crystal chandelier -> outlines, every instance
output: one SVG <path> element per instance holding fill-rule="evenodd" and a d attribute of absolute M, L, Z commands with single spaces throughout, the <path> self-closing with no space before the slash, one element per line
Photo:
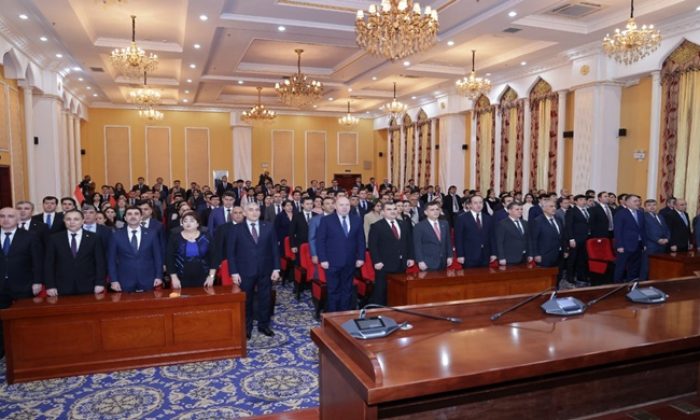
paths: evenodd
<path fill-rule="evenodd" d="M 358 117 L 353 116 L 350 112 L 350 101 L 348 101 L 347 104 L 347 114 L 342 117 L 338 119 L 338 124 L 349 127 L 352 126 L 359 124 L 360 120 Z"/>
<path fill-rule="evenodd" d="M 395 118 L 406 112 L 408 106 L 403 103 L 398 101 L 396 97 L 396 82 L 394 82 L 393 85 L 394 92 L 392 101 L 382 106 L 381 109 L 385 112 L 389 113 L 391 117 Z"/>
<path fill-rule="evenodd" d="M 295 52 L 298 56 L 298 69 L 297 73 L 285 78 L 282 82 L 275 84 L 275 88 L 282 102 L 286 105 L 302 108 L 310 105 L 319 100 L 323 93 L 323 87 L 322 83 L 311 79 L 301 72 L 301 55 L 304 49 L 295 49 Z"/>
<path fill-rule="evenodd" d="M 161 112 L 152 107 L 148 107 L 148 108 L 141 109 L 138 111 L 139 115 L 140 118 L 145 119 L 152 121 L 159 121 L 163 119 L 165 115 Z"/>
<path fill-rule="evenodd" d="M 420 4 L 410 0 L 382 0 L 379 6 L 373 4 L 369 6 L 366 19 L 363 10 L 357 10 L 356 21 L 356 41 L 359 46 L 374 55 L 381 56 L 391 60 L 400 59 L 427 49 L 435 43 L 439 26 L 437 11 L 427 6 L 422 14 Z"/>
<path fill-rule="evenodd" d="M 143 72 L 152 72 L 157 68 L 158 62 L 158 57 L 154 54 L 148 54 L 136 45 L 135 38 L 135 22 L 136 16 L 132 15 L 132 38 L 131 45 L 127 48 L 116 49 L 111 52 L 111 62 L 116 71 L 129 78 L 138 78 Z"/>
<path fill-rule="evenodd" d="M 472 69 L 469 75 L 456 82 L 456 89 L 461 94 L 472 100 L 476 99 L 481 95 L 487 95 L 491 88 L 491 80 L 484 78 L 476 77 L 475 66 L 475 55 L 476 51 L 472 49 Z"/>
<path fill-rule="evenodd" d="M 634 18 L 634 0 L 631 0 L 631 8 L 630 17 L 627 21 L 626 28 L 623 30 L 616 28 L 613 36 L 606 34 L 603 41 L 603 49 L 608 56 L 613 58 L 619 63 L 629 65 L 647 56 L 659 47 L 661 40 L 661 33 L 651 25 L 643 25 L 640 30 L 637 25 Z"/>
<path fill-rule="evenodd" d="M 147 73 L 145 72 L 143 73 L 144 79 L 144 84 L 142 88 L 132 90 L 129 94 L 129 102 L 136 104 L 140 108 L 153 107 L 161 103 L 161 94 L 159 90 L 150 88 L 147 85 Z"/>
<path fill-rule="evenodd" d="M 258 101 L 256 105 L 252 107 L 249 111 L 244 111 L 242 114 L 242 119 L 246 121 L 269 121 L 273 120 L 276 116 L 275 112 L 268 109 L 261 103 L 261 93 L 262 87 L 257 87 L 258 95 Z"/>

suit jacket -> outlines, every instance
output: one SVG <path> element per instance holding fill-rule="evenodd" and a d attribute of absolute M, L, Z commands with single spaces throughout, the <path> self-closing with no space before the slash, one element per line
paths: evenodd
<path fill-rule="evenodd" d="M 687 226 L 676 210 L 669 210 L 665 215 L 666 222 L 670 230 L 669 247 L 676 245 L 678 251 L 687 251 L 691 235 L 690 226 L 690 220 L 687 213 L 685 213 L 685 217 L 688 222 Z"/>
<path fill-rule="evenodd" d="M 32 284 L 38 284 L 42 283 L 42 273 L 43 259 L 41 241 L 37 236 L 18 228 L 15 233 L 7 256 L 0 250 L 0 294 L 8 294 L 14 299 L 29 297 L 33 296 L 32 289 Z M 4 237 L 0 241 L 0 247 L 4 239 Z"/>
<path fill-rule="evenodd" d="M 211 266 L 215 268 L 219 266 L 224 259 L 228 258 L 228 241 L 231 237 L 231 232 L 235 224 L 231 222 L 229 222 L 217 227 L 215 232 L 211 233 L 213 236 L 211 255 L 212 264 Z"/>
<path fill-rule="evenodd" d="M 555 217 L 553 219 L 559 229 L 552 225 L 544 213 L 533 220 L 529 221 L 531 246 L 533 256 L 541 256 L 541 262 L 538 264 L 545 267 L 554 267 L 558 266 L 561 260 L 563 251 L 568 247 L 563 224 Z"/>
<path fill-rule="evenodd" d="M 645 221 L 643 210 L 636 210 L 637 218 L 636 223 L 630 209 L 616 212 L 614 219 L 614 248 L 624 248 L 624 252 L 634 252 L 646 244 Z"/>
<path fill-rule="evenodd" d="M 695 217 L 693 221 L 693 228 L 695 239 L 695 246 L 696 248 L 700 248 L 700 215 Z"/>
<path fill-rule="evenodd" d="M 573 206 L 566 212 L 565 219 L 565 228 L 567 241 L 573 239 L 579 244 L 584 243 L 588 239 L 590 232 L 589 224 L 583 212 L 577 207 Z"/>
<path fill-rule="evenodd" d="M 222 197 L 226 191 L 230 191 L 233 190 L 233 186 L 230 182 L 222 183 L 224 182 L 219 182 L 216 187 L 216 195 Z"/>
<path fill-rule="evenodd" d="M 543 214 L 543 211 L 541 206 L 537 204 L 533 204 L 533 206 L 529 209 L 528 214 L 528 219 L 526 219 L 530 222 L 533 221 L 538 217 Z"/>
<path fill-rule="evenodd" d="M 371 205 L 371 204 L 370 200 L 365 200 L 364 203 L 361 199 L 358 204 L 358 207 L 360 214 L 361 219 L 364 219 L 365 214 L 370 211 Z"/>
<path fill-rule="evenodd" d="M 564 209 L 560 208 L 556 210 L 556 212 L 555 217 L 559 220 L 560 224 L 565 227 L 566 225 L 565 220 L 565 216 L 567 212 Z"/>
<path fill-rule="evenodd" d="M 107 254 L 109 247 L 109 243 L 113 235 L 112 229 L 104 225 L 96 224 L 96 231 L 94 232 L 97 236 L 101 243 L 102 250 L 105 257 L 105 263 L 106 265 Z M 84 225 L 83 229 L 86 230 Z"/>
<path fill-rule="evenodd" d="M 499 260 L 505 259 L 507 264 L 518 264 L 523 262 L 523 258 L 532 256 L 532 251 L 530 247 L 531 243 L 529 239 L 530 233 L 528 222 L 520 220 L 524 233 L 520 232 L 513 221 L 508 217 L 497 224 L 495 228 L 496 246 L 496 253 Z"/>
<path fill-rule="evenodd" d="M 426 218 L 415 226 L 413 230 L 414 252 L 416 263 L 424 262 L 428 267 L 428 271 L 441 270 L 446 268 L 446 259 L 452 257 L 452 247 L 449 224 L 444 220 L 438 219 L 441 237 L 439 241 L 430 220 Z"/>
<path fill-rule="evenodd" d="M 70 248 L 69 235 L 66 231 L 52 234 L 47 243 L 44 271 L 44 277 L 47 289 L 54 288 L 58 289 L 59 295 L 87 294 L 93 293 L 95 286 L 104 285 L 106 274 L 106 266 L 105 255 L 101 240 L 95 232 L 83 231 L 77 255 L 73 256 Z"/>
<path fill-rule="evenodd" d="M 155 233 L 157 235 L 159 242 L 161 246 L 161 257 L 162 261 L 165 261 L 165 256 L 166 248 L 169 237 L 166 237 L 164 227 L 162 223 L 156 219 L 151 218 L 149 222 L 148 229 Z"/>
<path fill-rule="evenodd" d="M 308 243 L 308 229 L 309 225 L 306 220 L 305 216 L 303 212 L 294 215 L 289 229 L 290 243 L 291 247 L 300 247 L 304 243 Z M 311 220 L 317 214 L 311 212 Z"/>
<path fill-rule="evenodd" d="M 317 252 L 316 243 L 316 235 L 320 222 L 324 215 L 318 215 L 317 217 L 313 217 L 310 222 L 308 228 L 308 240 L 311 256 L 318 256 Z"/>
<path fill-rule="evenodd" d="M 274 230 L 271 223 L 258 221 L 256 225 L 258 229 L 258 242 L 254 241 L 249 229 L 247 222 L 234 225 L 229 230 L 226 247 L 230 275 L 238 274 L 243 278 L 262 276 L 269 277 L 273 270 L 280 270 L 280 257 Z"/>
<path fill-rule="evenodd" d="M 58 212 L 54 213 L 54 218 L 50 227 L 47 226 L 44 222 L 44 214 L 42 213 L 33 216 L 31 220 L 35 222 L 43 223 L 48 229 L 49 234 L 64 230 L 65 230 L 65 225 L 63 222 L 63 213 Z"/>
<path fill-rule="evenodd" d="M 596 203 L 593 207 L 587 208 L 590 216 L 589 221 L 590 232 L 590 236 L 595 238 L 608 237 L 609 235 L 609 221 L 606 214 L 604 209 L 600 203 Z M 613 224 L 614 226 L 614 219 Z M 612 215 L 612 209 L 611 212 Z"/>
<path fill-rule="evenodd" d="M 454 225 L 454 218 L 462 212 L 462 205 L 460 196 L 455 194 L 454 199 L 452 195 L 447 194 L 444 198 L 442 208 L 444 213 L 448 218 L 450 225 Z M 458 211 L 454 212 L 454 201 L 458 201 L 457 202 Z"/>
<path fill-rule="evenodd" d="M 508 213 L 506 209 L 502 207 L 494 212 L 493 217 L 493 221 L 495 226 L 496 225 L 506 218 L 508 218 Z"/>
<path fill-rule="evenodd" d="M 457 257 L 464 258 L 464 267 L 476 267 L 488 265 L 490 256 L 495 254 L 493 247 L 492 241 L 494 233 L 494 226 L 492 216 L 480 212 L 479 217 L 481 221 L 481 228 L 479 228 L 471 211 L 468 211 L 458 216 L 455 225 L 455 245 Z"/>
<path fill-rule="evenodd" d="M 217 227 L 226 223 L 227 221 L 225 208 L 222 206 L 211 211 L 207 225 L 208 231 L 211 232 L 215 232 Z"/>
<path fill-rule="evenodd" d="M 137 184 L 136 184 L 132 186 L 131 191 L 138 191 L 140 195 L 151 190 L 149 186 L 145 184 L 144 184 L 140 186 Z"/>
<path fill-rule="evenodd" d="M 126 226 L 115 231 L 109 245 L 108 258 L 108 273 L 112 282 L 119 282 L 123 291 L 128 292 L 139 290 L 152 290 L 154 280 L 162 277 L 162 271 L 163 261 L 161 257 L 162 249 L 157 234 L 148 229 L 141 229 L 141 239 L 138 251 L 134 252 L 130 243 L 129 228 Z"/>
<path fill-rule="evenodd" d="M 320 262 L 328 262 L 331 268 L 340 268 L 354 266 L 357 260 L 364 260 L 364 256 L 366 248 L 366 244 L 362 219 L 351 214 L 347 216 L 349 224 L 349 231 L 346 237 L 339 216 L 335 213 L 321 218 L 316 234 L 316 251 Z"/>
<path fill-rule="evenodd" d="M 399 239 L 395 237 L 389 223 L 384 218 L 372 224 L 369 231 L 369 241 L 368 246 L 373 264 L 381 263 L 385 264 L 381 271 L 388 273 L 393 273 L 404 272 L 407 267 L 406 264 L 407 260 L 413 259 L 413 247 L 412 230 L 406 222 L 396 219 L 396 223 L 400 232 Z"/>
<path fill-rule="evenodd" d="M 645 212 L 644 216 L 645 222 L 645 229 L 647 253 L 650 254 L 666 253 L 668 246 L 666 245 L 662 245 L 657 242 L 661 239 L 669 239 L 670 235 L 670 231 L 667 224 L 662 216 L 655 217 L 652 213 Z"/>
<path fill-rule="evenodd" d="M 274 223 L 274 221 L 277 215 L 275 212 L 275 206 L 273 203 L 272 205 L 266 206 L 264 212 L 263 211 L 264 216 L 264 220 L 270 223 Z M 279 211 L 282 212 L 283 210 Z"/>

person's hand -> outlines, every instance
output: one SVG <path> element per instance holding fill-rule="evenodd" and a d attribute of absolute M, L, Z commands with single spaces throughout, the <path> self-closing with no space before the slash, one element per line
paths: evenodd
<path fill-rule="evenodd" d="M 208 275 L 204 283 L 204 287 L 212 287 L 215 279 L 215 276 L 213 275 Z"/>
<path fill-rule="evenodd" d="M 499 261 L 499 265 L 505 266 L 507 261 L 505 260 L 507 259 L 500 259 Z"/>
<path fill-rule="evenodd" d="M 317 256 L 312 256 L 312 262 L 313 264 L 317 264 L 319 263 L 318 258 Z"/>
<path fill-rule="evenodd" d="M 621 254 L 625 252 L 624 248 L 621 247 L 616 249 L 617 253 Z"/>
<path fill-rule="evenodd" d="M 32 284 L 32 292 L 34 296 L 38 295 L 41 292 L 42 288 L 42 284 L 38 283 L 34 283 L 36 284 Z"/>
<path fill-rule="evenodd" d="M 239 274 L 231 274 L 232 282 L 236 285 L 240 286 L 241 282 L 241 278 Z"/>
<path fill-rule="evenodd" d="M 489 262 L 492 262 L 497 260 L 497 256 L 493 255 L 491 255 L 489 259 Z"/>
<path fill-rule="evenodd" d="M 569 244 L 570 248 L 576 248 L 576 244 L 575 240 L 571 239 L 570 241 L 569 239 Z"/>
<path fill-rule="evenodd" d="M 452 265 L 453 259 L 452 257 L 448 257 L 446 261 L 446 264 L 448 267 Z"/>
<path fill-rule="evenodd" d="M 357 269 L 358 268 L 362 267 L 363 264 L 364 266 L 364 260 L 356 260 L 356 261 L 355 265 Z"/>
<path fill-rule="evenodd" d="M 121 292 L 122 290 L 120 284 L 121 283 L 114 281 L 116 282 L 111 282 L 111 284 L 110 284 L 113 291 L 117 292 Z"/>
<path fill-rule="evenodd" d="M 271 275 L 271 280 L 273 281 L 277 281 L 281 278 L 280 274 L 280 270 L 273 270 L 272 274 Z"/>
<path fill-rule="evenodd" d="M 374 269 L 377 270 L 381 270 L 384 266 L 384 264 L 380 262 L 381 263 L 378 263 L 374 264 Z"/>
<path fill-rule="evenodd" d="M 659 239 L 658 243 L 661 245 L 666 245 L 668 243 L 668 239 L 666 238 L 661 238 L 663 239 Z"/>
<path fill-rule="evenodd" d="M 326 261 L 322 262 L 320 264 L 323 269 L 326 270 L 329 268 L 329 263 Z"/>
<path fill-rule="evenodd" d="M 163 285 L 163 281 L 161 279 L 157 278 L 153 280 L 155 281 L 154 282 L 153 285 L 154 287 L 158 287 Z"/>
<path fill-rule="evenodd" d="M 538 255 L 539 256 L 535 256 L 534 258 L 535 262 L 540 263 L 542 262 L 542 257 Z"/>
<path fill-rule="evenodd" d="M 426 263 L 421 261 L 421 262 L 418 263 L 419 268 L 421 271 L 425 271 L 429 268 L 428 267 Z"/>
<path fill-rule="evenodd" d="M 527 262 L 530 263 L 533 261 L 533 257 L 529 256 L 527 258 Z"/>
<path fill-rule="evenodd" d="M 181 289 L 181 281 L 175 276 L 171 276 L 171 288 L 174 289 Z"/>
<path fill-rule="evenodd" d="M 670 249 L 672 252 L 676 252 L 677 251 L 677 247 L 678 246 L 674 245 L 670 247 Z"/>
<path fill-rule="evenodd" d="M 297 247 L 293 247 L 292 246 L 291 251 L 296 254 L 298 252 L 298 248 Z"/>
<path fill-rule="evenodd" d="M 46 292 L 47 296 L 49 296 L 53 297 L 58 296 L 58 293 L 57 288 L 49 288 L 51 289 L 47 289 Z"/>
<path fill-rule="evenodd" d="M 568 252 L 564 252 L 563 255 L 564 258 L 568 258 L 569 257 L 569 253 Z"/>
<path fill-rule="evenodd" d="M 407 267 L 411 267 L 415 265 L 415 261 L 411 259 L 410 259 L 408 260 L 407 261 Z"/>
<path fill-rule="evenodd" d="M 94 287 L 94 293 L 96 294 L 100 294 L 104 292 L 105 290 L 104 286 L 98 285 Z"/>
<path fill-rule="evenodd" d="M 457 259 L 458 263 L 463 264 L 464 264 L 465 258 L 463 257 L 458 257 Z"/>

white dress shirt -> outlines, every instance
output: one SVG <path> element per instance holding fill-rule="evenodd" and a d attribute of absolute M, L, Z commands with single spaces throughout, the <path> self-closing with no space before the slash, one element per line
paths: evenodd
<path fill-rule="evenodd" d="M 71 236 L 75 233 L 76 245 L 77 245 L 76 249 L 79 251 L 82 238 L 82 229 L 79 230 L 75 232 L 72 232 L 70 230 L 66 230 L 66 234 L 68 239 L 69 248 L 70 247 L 73 236 Z"/>

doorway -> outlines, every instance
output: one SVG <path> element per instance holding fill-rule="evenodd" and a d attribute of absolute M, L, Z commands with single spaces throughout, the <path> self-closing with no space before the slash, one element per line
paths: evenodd
<path fill-rule="evenodd" d="M 12 186 L 10 168 L 9 166 L 0 166 L 0 207 L 13 207 L 12 198 Z"/>

